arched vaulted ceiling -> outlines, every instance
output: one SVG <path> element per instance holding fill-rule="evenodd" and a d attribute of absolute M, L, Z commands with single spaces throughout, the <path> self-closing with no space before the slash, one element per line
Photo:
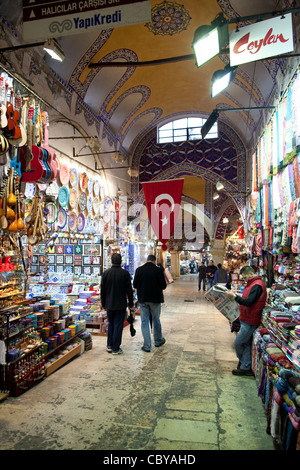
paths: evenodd
<path fill-rule="evenodd" d="M 87 130 L 93 126 L 92 135 L 97 131 L 99 139 L 123 150 L 128 165 L 145 172 L 146 159 L 151 157 L 151 148 L 158 153 L 155 139 L 157 126 L 169 120 L 191 115 L 207 118 L 215 108 L 245 108 L 270 106 L 277 103 L 289 79 L 299 63 L 299 57 L 289 58 L 273 58 L 244 64 L 238 67 L 235 78 L 226 90 L 213 99 L 210 93 L 212 74 L 229 63 L 229 53 L 223 53 L 197 69 L 194 59 L 156 65 L 138 66 L 138 62 L 159 60 L 192 54 L 192 44 L 195 31 L 200 25 L 209 25 L 221 12 L 228 19 L 299 7 L 299 0 L 181 0 L 177 1 L 151 0 L 151 19 L 149 23 L 103 30 L 57 38 L 67 58 L 61 63 L 45 58 L 56 79 L 61 83 L 66 91 L 66 101 L 75 100 L 75 117 L 84 111 Z M 203 164 L 196 174 L 214 185 L 220 176 L 225 180 L 225 192 L 229 197 L 234 193 L 240 193 L 235 200 L 237 206 L 249 183 L 249 161 L 258 139 L 270 115 L 270 109 L 220 113 L 219 119 L 220 139 L 213 145 L 222 158 L 218 171 L 213 159 L 209 163 L 209 172 Z M 1 47 L 22 42 L 22 1 L 16 0 L 12 9 L 11 0 L 1 0 L 0 11 L 2 20 Z M 172 173 L 169 166 L 164 168 L 166 175 L 184 174 L 195 175 L 194 168 L 199 166 L 199 154 L 205 161 L 207 149 L 211 144 L 205 140 L 194 147 L 194 160 L 188 160 L 190 149 L 185 146 L 182 153 L 173 147 L 167 147 L 167 152 L 176 154 L 178 169 Z M 300 46 L 299 32 L 300 14 L 293 14 L 295 45 L 294 53 L 299 52 Z M 107 62 L 131 62 L 130 66 L 120 67 L 103 66 Z M 139 194 L 139 179 L 132 178 L 133 193 Z M 225 146 L 232 148 L 232 159 L 226 157 Z M 4 34 L 10 26 L 12 33 L 10 38 Z M 32 77 L 38 72 L 33 68 L 30 72 Z M 5 60 L 10 61 L 10 54 L 4 54 Z M 233 183 L 232 176 L 236 171 L 238 175 Z M 222 198 L 219 203 L 220 208 L 225 202 Z M 93 63 L 98 63 L 97 67 L 90 68 Z M 235 24 L 231 24 L 230 28 L 236 28 Z"/>

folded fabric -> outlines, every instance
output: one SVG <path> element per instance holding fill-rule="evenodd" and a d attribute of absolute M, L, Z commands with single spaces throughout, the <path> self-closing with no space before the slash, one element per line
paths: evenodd
<path fill-rule="evenodd" d="M 298 384 L 300 387 L 300 377 L 291 377 L 288 379 L 288 383 L 292 386 L 291 387 L 295 389 Z"/>

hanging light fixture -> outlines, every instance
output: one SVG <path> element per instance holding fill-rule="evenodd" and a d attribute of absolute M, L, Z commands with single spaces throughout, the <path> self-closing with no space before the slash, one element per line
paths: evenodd
<path fill-rule="evenodd" d="M 216 184 L 216 188 L 218 192 L 219 191 L 223 189 L 224 189 L 224 187 L 223 182 L 222 184 L 219 180 Z"/>
<path fill-rule="evenodd" d="M 215 200 L 219 199 L 220 196 L 219 195 L 216 191 L 213 195 L 213 200 Z"/>
<path fill-rule="evenodd" d="M 43 46 L 43 48 L 51 57 L 52 58 L 61 62 L 64 60 L 65 56 L 63 51 L 58 42 L 54 39 L 49 39 Z"/>
<path fill-rule="evenodd" d="M 213 98 L 227 88 L 232 80 L 234 79 L 236 72 L 236 68 L 238 67 L 231 67 L 228 65 L 222 70 L 217 70 L 213 75 L 211 85 L 211 97 Z"/>
<path fill-rule="evenodd" d="M 223 218 L 223 223 L 226 224 L 229 222 L 229 219 L 226 217 Z"/>
<path fill-rule="evenodd" d="M 192 46 L 194 51 L 196 62 L 197 67 L 199 67 L 220 53 L 228 41 L 228 24 L 225 18 L 221 12 L 210 25 L 203 25 L 197 28 L 195 32 L 193 41 Z"/>

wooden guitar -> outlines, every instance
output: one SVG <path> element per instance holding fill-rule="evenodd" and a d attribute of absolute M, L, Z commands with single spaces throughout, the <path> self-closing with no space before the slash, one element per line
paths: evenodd
<path fill-rule="evenodd" d="M 21 132 L 20 128 L 18 124 L 20 117 L 19 112 L 15 110 L 14 109 L 13 103 L 14 93 L 12 89 L 11 88 L 11 92 L 10 101 L 8 101 L 6 106 L 7 110 L 6 115 L 7 113 L 7 119 L 8 123 L 5 131 L 9 137 L 16 139 L 19 139 L 21 136 Z M 6 83 L 6 95 L 8 91 L 8 83 Z"/>
<path fill-rule="evenodd" d="M 44 138 L 43 149 L 45 149 L 48 153 L 49 157 L 48 162 L 50 167 L 52 171 L 53 177 L 52 181 L 57 178 L 59 169 L 57 162 L 57 159 L 55 151 L 48 145 L 48 114 L 49 113 L 45 112 L 43 113 L 44 117 L 43 123 L 44 131 Z"/>
<path fill-rule="evenodd" d="M 5 128 L 7 127 L 8 121 L 7 123 L 6 110 L 7 112 L 6 107 L 4 103 L 5 99 L 5 93 L 4 80 L 4 76 L 0 77 L 0 128 L 4 129 Z"/>
<path fill-rule="evenodd" d="M 22 182 L 42 182 L 43 178 L 45 177 L 46 171 L 42 161 L 42 157 L 43 157 L 41 149 L 32 143 L 32 139 L 34 130 L 32 119 L 33 119 L 34 108 L 30 107 L 28 112 L 27 133 L 27 145 L 20 148 L 19 151 L 19 159 L 21 163 Z"/>
<path fill-rule="evenodd" d="M 35 111 L 33 119 L 33 123 L 35 126 L 35 137 L 37 144 L 38 142 L 38 147 L 41 151 L 42 161 L 45 171 L 42 181 L 38 182 L 43 184 L 49 182 L 50 180 L 52 181 L 51 177 L 52 175 L 50 167 L 48 163 L 48 159 L 49 155 L 46 149 L 41 148 L 40 146 L 42 142 L 42 134 L 41 119 L 40 110 L 39 108 L 35 110 Z"/>
<path fill-rule="evenodd" d="M 19 91 L 17 97 L 14 96 L 14 93 L 12 89 L 11 91 L 11 101 L 14 107 L 14 116 L 15 124 L 14 133 L 12 137 L 8 137 L 8 140 L 11 145 L 16 145 L 16 144 L 21 147 L 25 145 L 27 140 L 27 137 L 25 129 L 21 122 L 21 97 Z"/>

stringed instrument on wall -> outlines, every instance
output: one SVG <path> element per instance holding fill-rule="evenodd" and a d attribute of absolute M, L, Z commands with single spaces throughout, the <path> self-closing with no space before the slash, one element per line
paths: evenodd
<path fill-rule="evenodd" d="M 33 144 L 33 136 L 35 131 L 34 128 L 33 123 L 34 107 L 31 105 L 28 111 L 27 128 L 27 145 L 20 148 L 19 151 L 19 161 L 21 162 L 22 182 L 42 182 L 45 177 L 46 171 L 45 167 L 43 163 L 43 153 L 41 149 L 37 145 Z"/>
<path fill-rule="evenodd" d="M 54 175 L 50 166 L 50 156 L 47 150 L 42 144 L 43 139 L 42 118 L 41 113 L 39 108 L 38 108 L 36 116 L 36 137 L 38 144 L 42 151 L 43 156 L 42 158 L 43 164 L 45 168 L 46 171 L 44 179 L 41 183 L 48 183 L 53 181 L 54 177 Z M 35 117 L 34 120 L 35 122 Z"/>
<path fill-rule="evenodd" d="M 4 103 L 5 103 L 5 93 L 4 78 L 2 75 L 0 78 L 0 128 L 5 129 L 7 126 L 6 107 Z"/>
<path fill-rule="evenodd" d="M 49 158 L 48 157 L 48 162 L 53 174 L 53 179 L 50 181 L 52 181 L 57 178 L 59 170 L 59 167 L 57 163 L 57 157 L 55 152 L 48 144 L 48 114 L 47 112 L 43 112 L 43 118 L 44 138 L 43 149 L 44 149 L 48 152 Z"/>

